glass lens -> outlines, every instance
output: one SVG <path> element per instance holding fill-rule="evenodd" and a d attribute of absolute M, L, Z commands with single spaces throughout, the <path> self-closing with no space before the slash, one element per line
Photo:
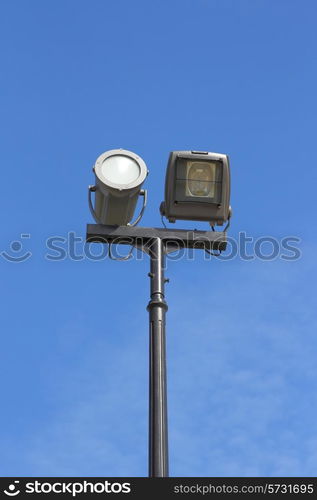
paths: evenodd
<path fill-rule="evenodd" d="M 115 155 L 109 157 L 105 159 L 101 167 L 101 171 L 104 177 L 109 181 L 116 184 L 120 184 L 124 185 L 129 184 L 137 180 L 140 175 L 140 168 L 137 162 L 133 159 L 127 156 L 123 155 Z"/>
<path fill-rule="evenodd" d="M 215 183 L 216 165 L 211 163 L 203 162 L 189 162 L 187 169 L 187 194 L 191 196 L 204 197 L 214 197 L 215 193 Z"/>

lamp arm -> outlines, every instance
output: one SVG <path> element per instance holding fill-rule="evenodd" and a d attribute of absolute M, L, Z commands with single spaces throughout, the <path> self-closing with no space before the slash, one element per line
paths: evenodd
<path fill-rule="evenodd" d="M 88 202 L 90 211 L 95 221 L 100 224 L 101 223 L 97 216 L 93 207 L 91 195 L 91 193 L 96 191 L 97 189 L 97 187 L 92 185 L 89 185 L 88 188 Z"/>
<path fill-rule="evenodd" d="M 134 222 L 126 224 L 129 226 L 135 226 L 139 223 L 143 216 L 145 209 L 147 205 L 147 190 L 141 190 L 139 194 L 141 196 L 143 196 L 143 205 L 139 215 Z"/>

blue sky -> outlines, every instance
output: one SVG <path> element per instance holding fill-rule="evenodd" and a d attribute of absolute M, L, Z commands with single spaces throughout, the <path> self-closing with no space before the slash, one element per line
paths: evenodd
<path fill-rule="evenodd" d="M 2 324 L 1 389 L 2 395 L 0 473 L 4 476 L 147 476 L 148 374 L 148 331 L 146 307 L 149 291 L 147 259 L 116 262 L 83 258 L 83 242 L 76 243 L 77 259 L 48 260 L 46 240 L 54 235 L 66 239 L 69 232 L 84 239 L 86 222 L 92 222 L 87 205 L 87 185 L 93 183 L 91 167 L 101 152 L 119 147 L 137 152 L 147 163 L 150 173 L 145 186 L 149 191 L 149 203 L 142 225 L 161 226 L 158 206 L 162 202 L 166 161 L 171 150 L 200 149 L 230 154 L 232 172 L 232 202 L 234 213 L 229 235 L 236 239 L 241 231 L 254 238 L 270 236 L 280 242 L 289 235 L 299 238 L 300 259 L 290 261 L 282 258 L 245 260 L 241 258 L 206 260 L 199 250 L 193 259 L 169 260 L 167 295 L 169 305 L 167 337 L 170 467 L 171 476 L 316 476 L 317 453 L 316 282 L 315 188 L 316 80 L 316 2 L 309 0 L 164 0 L 148 2 L 141 0 L 50 1 L 5 1 L 0 6 L 1 67 L 1 210 L 3 217 L 0 248 Z M 9 261 L 7 256 L 24 256 L 26 251 L 33 254 L 21 263 Z M 183 221 L 177 227 L 197 227 Z"/>

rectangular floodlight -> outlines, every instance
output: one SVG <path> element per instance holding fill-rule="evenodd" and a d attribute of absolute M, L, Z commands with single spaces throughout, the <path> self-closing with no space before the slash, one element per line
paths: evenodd
<path fill-rule="evenodd" d="M 208 221 L 213 225 L 216 224 L 221 225 L 229 219 L 230 215 L 230 178 L 229 159 L 227 155 L 218 153 L 194 151 L 175 151 L 170 153 L 166 174 L 165 189 L 165 201 L 161 205 L 161 214 L 165 216 L 171 223 L 178 219 Z"/>

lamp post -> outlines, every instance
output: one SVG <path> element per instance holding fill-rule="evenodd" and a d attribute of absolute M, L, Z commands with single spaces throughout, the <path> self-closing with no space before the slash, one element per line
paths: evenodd
<path fill-rule="evenodd" d="M 226 248 L 226 231 L 214 231 L 214 224 L 222 224 L 230 219 L 231 211 L 229 206 L 230 184 L 228 156 L 202 152 L 171 152 L 166 178 L 165 202 L 161 204 L 161 214 L 167 216 L 171 223 L 178 219 L 201 220 L 210 221 L 213 231 L 181 230 L 165 228 L 145 228 L 136 226 L 142 215 L 146 205 L 146 192 L 140 188 L 148 172 L 143 161 L 133 153 L 123 150 L 113 150 L 100 156 L 95 164 L 96 186 L 89 186 L 89 206 L 97 224 L 87 224 L 86 241 L 109 244 L 109 257 L 114 259 L 111 250 L 113 244 L 130 245 L 131 249 L 127 257 L 131 256 L 132 248 L 139 248 L 150 256 L 150 300 L 147 307 L 149 314 L 149 477 L 165 477 L 169 476 L 168 456 L 167 388 L 165 318 L 168 307 L 165 298 L 164 288 L 166 280 L 164 274 L 166 254 L 182 248 L 202 249 L 210 253 L 216 251 L 220 252 Z M 130 224 L 138 195 L 142 195 L 144 199 L 141 213 L 134 223 Z M 95 192 L 95 209 L 91 197 L 91 192 Z"/>
<path fill-rule="evenodd" d="M 151 297 L 147 309 L 149 312 L 149 477 L 168 477 L 168 436 L 167 413 L 166 341 L 165 332 L 165 317 L 168 306 L 165 300 L 164 290 L 165 280 L 164 274 L 165 262 L 165 249 L 164 244 L 161 238 L 155 237 L 150 243 L 149 249 L 150 263 L 150 271 L 149 276 L 151 280 Z"/>

